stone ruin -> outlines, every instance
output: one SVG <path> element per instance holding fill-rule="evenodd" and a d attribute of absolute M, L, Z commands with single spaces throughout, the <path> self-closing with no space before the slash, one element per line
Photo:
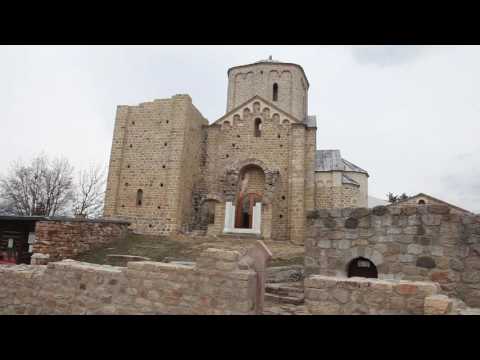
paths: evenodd
<path fill-rule="evenodd" d="M 195 263 L 165 263 L 146 261 L 131 261 L 124 267 L 89 264 L 61 258 L 52 260 L 47 254 L 39 253 L 32 258 L 37 265 L 0 266 L 0 314 L 223 314 L 251 315 L 265 313 L 264 299 L 268 299 L 265 288 L 277 286 L 276 291 L 281 291 L 281 281 L 303 279 L 301 306 L 291 313 L 315 314 L 480 314 L 480 216 L 451 213 L 449 207 L 440 205 L 424 206 L 391 206 L 387 207 L 316 210 L 308 214 L 307 218 L 304 268 L 294 267 L 267 268 L 272 254 L 261 240 L 243 252 L 223 250 L 211 248 L 204 251 Z M 62 224 L 49 223 L 57 228 L 51 238 L 64 238 L 57 233 Z M 55 244 L 47 238 L 42 239 L 43 244 Z M 124 224 L 120 228 L 111 234 L 121 234 Z M 74 243 L 63 249 L 77 248 Z M 88 232 L 90 240 L 94 238 L 93 233 Z M 67 224 L 69 228 L 81 225 Z"/>

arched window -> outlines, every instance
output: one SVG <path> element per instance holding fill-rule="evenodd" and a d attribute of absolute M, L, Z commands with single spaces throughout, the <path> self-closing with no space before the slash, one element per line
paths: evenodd
<path fill-rule="evenodd" d="M 374 278 L 378 278 L 378 272 L 376 266 L 371 261 L 363 257 L 359 257 L 354 259 L 349 263 L 348 268 L 348 277 L 357 277 Z"/>
<path fill-rule="evenodd" d="M 143 192 L 140 188 L 137 192 L 137 198 L 136 202 L 137 206 L 141 206 L 142 205 L 143 197 Z"/>
<path fill-rule="evenodd" d="M 260 118 L 256 118 L 255 121 L 255 131 L 254 133 L 255 137 L 260 137 L 261 135 L 261 128 L 262 122 Z"/>
<path fill-rule="evenodd" d="M 278 99 L 278 85 L 279 84 L 275 83 L 273 85 L 273 95 L 272 97 L 273 101 L 277 101 Z"/>
<path fill-rule="evenodd" d="M 425 205 L 426 204 L 425 200 L 422 199 L 418 201 L 418 204 L 421 205 Z"/>

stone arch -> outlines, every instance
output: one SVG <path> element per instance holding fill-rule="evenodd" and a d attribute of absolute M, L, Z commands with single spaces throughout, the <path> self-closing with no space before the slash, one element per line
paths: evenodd
<path fill-rule="evenodd" d="M 347 276 L 350 277 L 378 278 L 378 270 L 376 265 L 370 260 L 366 258 L 362 257 L 358 257 L 351 260 L 347 265 Z"/>
<path fill-rule="evenodd" d="M 256 166 L 260 168 L 265 175 L 265 188 L 262 203 L 269 204 L 272 202 L 276 185 L 280 175 L 279 169 L 275 167 L 270 167 L 260 160 L 252 158 L 248 158 L 243 160 L 238 160 L 234 162 L 227 168 L 225 173 L 224 188 L 225 199 L 228 201 L 234 201 L 238 188 L 237 186 L 242 169 L 249 166 Z"/>
<path fill-rule="evenodd" d="M 260 102 L 257 101 L 253 103 L 253 112 L 257 114 L 260 113 L 261 106 Z"/>
<path fill-rule="evenodd" d="M 246 106 L 243 110 L 243 118 L 244 120 L 249 118 L 251 113 L 250 109 L 247 107 Z"/>
<path fill-rule="evenodd" d="M 265 119 L 269 119 L 270 115 L 270 108 L 266 107 L 262 110 L 262 114 L 264 118 Z"/>
<path fill-rule="evenodd" d="M 364 258 L 370 261 L 375 265 L 377 269 L 384 263 L 384 259 L 382 254 L 376 250 L 371 247 L 366 246 L 358 246 L 352 248 L 347 251 L 344 256 L 342 261 L 344 268 L 340 270 L 342 270 L 347 276 L 348 272 L 348 266 L 351 262 L 353 260 L 357 258 Z"/>
<path fill-rule="evenodd" d="M 282 71 L 280 76 L 283 78 L 291 79 L 292 75 L 290 71 L 288 70 L 284 70 Z"/>
<path fill-rule="evenodd" d="M 222 124 L 222 129 L 230 129 L 232 125 L 231 125 L 230 121 L 226 120 L 228 121 L 224 121 Z"/>
<path fill-rule="evenodd" d="M 278 79 L 280 76 L 279 72 L 276 70 L 271 70 L 269 73 L 270 80 L 271 79 Z"/>
<path fill-rule="evenodd" d="M 221 195 L 217 193 L 209 193 L 200 201 L 200 205 L 207 201 L 215 201 L 220 203 L 224 201 L 224 197 Z"/>
<path fill-rule="evenodd" d="M 273 169 L 268 167 L 263 161 L 253 158 L 249 158 L 242 160 L 238 160 L 232 163 L 228 170 L 236 170 L 240 171 L 243 168 L 249 165 L 255 165 L 259 167 L 266 173 L 269 171 L 274 171 L 279 169 Z"/>

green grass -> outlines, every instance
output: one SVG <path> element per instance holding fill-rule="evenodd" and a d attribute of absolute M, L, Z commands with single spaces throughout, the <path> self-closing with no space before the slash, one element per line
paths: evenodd
<path fill-rule="evenodd" d="M 165 262 L 173 260 L 182 261 L 196 261 L 201 252 L 210 247 L 237 250 L 241 247 L 250 246 L 248 242 L 241 242 L 233 241 L 229 239 L 225 241 L 199 238 L 184 238 L 180 240 L 174 240 L 165 236 L 152 236 L 129 233 L 126 238 L 93 250 L 91 250 L 76 257 L 75 260 L 80 261 L 98 264 L 104 264 L 116 266 L 126 266 L 128 261 L 136 261 L 128 258 L 107 257 L 107 255 L 129 255 L 145 257 L 153 261 Z M 277 242 L 270 242 L 271 249 L 274 255 L 269 264 L 270 267 L 277 266 L 303 265 L 304 261 L 304 257 L 298 251 L 298 246 L 294 246 Z"/>
<path fill-rule="evenodd" d="M 129 234 L 125 239 L 111 243 L 95 250 L 91 250 L 76 257 L 75 260 L 92 263 L 101 264 L 106 264 L 116 266 L 125 266 L 129 259 L 107 257 L 107 255 L 130 255 L 146 257 L 153 261 L 165 261 L 165 257 L 173 258 L 177 260 L 194 261 L 197 255 L 189 245 L 192 245 L 185 242 L 175 241 L 163 236 L 149 236 L 133 234 Z"/>

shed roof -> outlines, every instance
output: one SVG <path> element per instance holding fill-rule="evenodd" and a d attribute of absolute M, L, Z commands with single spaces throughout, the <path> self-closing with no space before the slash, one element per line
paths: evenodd
<path fill-rule="evenodd" d="M 363 173 L 368 176 L 368 172 L 354 164 L 342 158 L 341 155 L 340 150 L 316 150 L 316 164 L 315 171 L 319 172 L 340 171 L 347 171 Z"/>

